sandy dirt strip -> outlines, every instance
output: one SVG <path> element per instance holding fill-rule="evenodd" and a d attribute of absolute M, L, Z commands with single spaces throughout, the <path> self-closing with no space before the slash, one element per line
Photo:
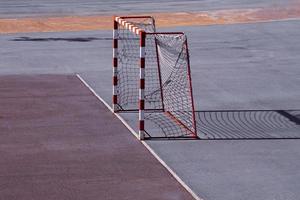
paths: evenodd
<path fill-rule="evenodd" d="M 208 25 L 225 24 L 252 23 L 274 21 L 297 19 L 300 19 L 300 5 L 295 5 L 287 7 L 260 8 L 254 9 L 244 9 L 222 10 L 202 12 L 181 12 L 159 13 L 147 13 L 142 15 L 150 15 L 155 17 L 157 26 L 160 27 L 187 26 Z M 68 16 L 64 17 L 31 18 L 5 19 L 0 19 L 0 34 L 30 32 L 51 32 L 72 31 L 95 30 L 110 30 L 112 27 L 112 16 Z"/>

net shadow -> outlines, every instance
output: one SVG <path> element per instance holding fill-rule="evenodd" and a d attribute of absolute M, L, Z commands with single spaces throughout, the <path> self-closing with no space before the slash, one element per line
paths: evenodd
<path fill-rule="evenodd" d="M 200 139 L 233 139 L 231 140 L 238 139 L 300 139 L 300 110 L 231 110 L 229 111 L 196 111 L 198 135 Z"/>
<path fill-rule="evenodd" d="M 148 139 L 155 139 L 153 138 L 160 139 L 198 139 L 195 136 L 194 130 L 191 128 L 192 126 L 191 122 L 188 120 L 185 121 L 176 117 L 176 112 L 153 112 L 149 113 L 145 113 L 146 126 L 145 129 L 147 133 L 148 137 Z M 181 115 L 192 115 L 192 112 L 186 112 L 180 111 Z"/>

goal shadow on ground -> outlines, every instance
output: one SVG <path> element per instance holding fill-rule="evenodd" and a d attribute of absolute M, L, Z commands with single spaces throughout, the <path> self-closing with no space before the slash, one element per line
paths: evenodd
<path fill-rule="evenodd" d="M 255 139 L 300 139 L 300 110 L 225 110 L 218 110 L 214 111 L 196 111 L 197 125 L 199 139 L 218 140 L 232 140 Z"/>
<path fill-rule="evenodd" d="M 207 111 L 195 111 L 198 138 L 188 136 L 172 136 L 175 134 L 169 134 L 175 132 L 179 135 L 185 131 L 184 129 L 164 115 L 159 115 L 162 117 L 148 120 L 146 124 L 151 124 L 146 130 L 147 135 L 146 140 L 166 140 L 170 141 L 185 140 L 254 140 L 277 139 L 300 139 L 300 110 L 211 110 Z M 126 116 L 131 113 L 134 117 L 131 119 L 137 119 L 138 115 L 138 110 L 127 112 Z M 154 122 L 159 120 L 160 127 Z"/>

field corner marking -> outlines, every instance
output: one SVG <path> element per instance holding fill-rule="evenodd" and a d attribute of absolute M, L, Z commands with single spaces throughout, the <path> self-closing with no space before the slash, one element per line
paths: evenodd
<path fill-rule="evenodd" d="M 141 142 L 147 149 L 169 172 L 186 190 L 189 194 L 190 193 L 195 200 L 204 200 L 204 199 L 199 197 L 181 178 L 159 157 L 155 152 L 145 141 L 141 141 Z M 108 103 L 103 100 L 87 82 L 78 74 L 76 74 L 77 78 L 96 96 L 115 116 L 116 116 L 132 134 L 138 139 L 138 135 L 129 125 L 119 114 L 113 112 L 112 108 L 110 107 Z"/>

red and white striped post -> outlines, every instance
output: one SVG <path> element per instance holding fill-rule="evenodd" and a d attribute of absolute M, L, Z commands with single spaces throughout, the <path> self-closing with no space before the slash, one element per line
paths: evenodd
<path fill-rule="evenodd" d="M 145 91 L 145 48 L 146 38 L 146 34 L 145 32 L 141 30 L 139 33 L 140 37 L 140 80 L 139 99 L 139 139 L 142 140 L 143 140 L 145 136 L 144 117 L 145 102 L 144 98 L 145 94 L 144 89 Z"/>
<path fill-rule="evenodd" d="M 117 78 L 118 68 L 117 70 L 118 66 L 118 21 L 117 23 L 115 16 L 113 19 L 114 24 L 113 34 L 113 97 L 112 99 L 113 103 L 112 108 L 113 106 L 113 111 L 115 112 L 117 111 L 117 107 L 118 99 L 117 93 L 118 77 Z"/>
<path fill-rule="evenodd" d="M 140 140 L 143 140 L 145 136 L 144 116 L 145 104 L 144 96 L 145 96 L 145 56 L 146 36 L 146 32 L 123 19 L 128 17 L 115 17 L 114 22 L 114 38 L 113 36 L 114 41 L 113 44 L 114 50 L 113 55 L 114 53 L 114 61 L 113 59 L 114 69 L 113 67 L 114 72 L 113 83 L 114 83 L 113 94 L 113 103 L 114 111 L 117 111 L 118 107 L 117 106 L 117 87 L 118 81 L 117 77 L 118 57 L 117 53 L 118 49 L 118 24 L 122 25 L 123 26 L 127 29 L 136 34 L 140 36 L 140 76 L 139 97 L 139 134 L 138 136 Z M 143 16 L 138 16 L 136 17 L 129 17 L 130 18 L 146 18 Z"/>

